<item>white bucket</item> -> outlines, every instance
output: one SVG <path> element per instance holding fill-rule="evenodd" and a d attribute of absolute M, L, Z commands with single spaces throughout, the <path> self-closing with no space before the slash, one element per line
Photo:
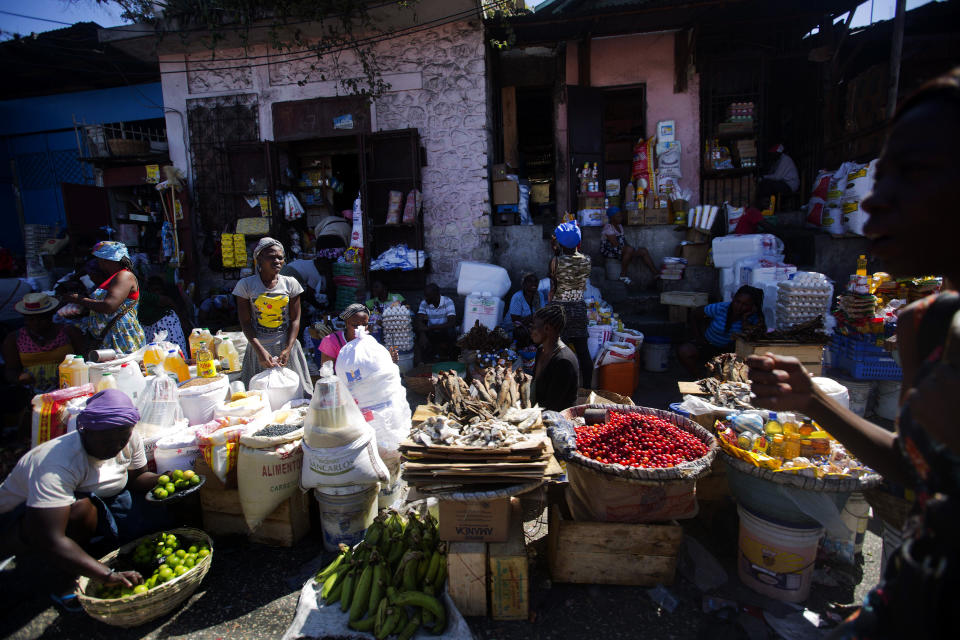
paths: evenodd
<path fill-rule="evenodd" d="M 738 557 L 738 575 L 742 583 L 759 593 L 786 602 L 802 602 L 808 597 L 819 540 L 823 533 L 823 528 L 819 526 L 810 527 L 786 526 L 768 521 L 739 506 L 740 526 Z"/>
<path fill-rule="evenodd" d="M 877 391 L 875 407 L 875 412 L 877 416 L 889 420 L 895 420 L 899 413 L 901 389 L 901 382 L 894 380 L 885 380 L 877 382 Z"/>
<path fill-rule="evenodd" d="M 849 396 L 849 409 L 861 417 L 866 416 L 869 405 L 873 381 L 865 380 L 843 380 L 842 384 L 847 388 Z"/>
<path fill-rule="evenodd" d="M 602 347 L 602 345 L 608 341 L 612 335 L 612 329 L 611 325 L 591 325 L 587 327 L 588 335 L 588 350 L 592 359 L 595 359 Z"/>
<path fill-rule="evenodd" d="M 621 261 L 614 258 L 607 258 L 605 261 L 605 265 L 606 277 L 608 280 L 615 281 L 619 279 L 621 272 Z"/>
<path fill-rule="evenodd" d="M 854 492 L 850 496 L 844 508 L 841 513 L 841 518 L 846 526 L 853 532 L 853 541 L 854 553 L 861 553 L 871 513 L 870 506 L 862 493 L 858 492 Z"/>
<path fill-rule="evenodd" d="M 668 370 L 671 345 L 669 342 L 654 341 L 649 339 L 643 347 L 644 366 L 647 371 L 654 372 L 664 372 Z"/>
<path fill-rule="evenodd" d="M 354 545 L 362 540 L 367 528 L 372 524 L 377 512 L 379 488 L 379 483 L 352 494 L 344 495 L 326 495 L 314 489 L 314 494 L 319 506 L 323 537 L 324 548 L 328 551 L 338 551 L 338 544 Z"/>
<path fill-rule="evenodd" d="M 405 352 L 400 352 L 399 355 L 397 364 L 401 374 L 413 368 L 414 364 L 414 351 L 407 351 Z"/>

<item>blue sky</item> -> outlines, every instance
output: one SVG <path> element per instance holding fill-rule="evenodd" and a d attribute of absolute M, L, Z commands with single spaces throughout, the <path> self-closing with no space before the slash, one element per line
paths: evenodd
<path fill-rule="evenodd" d="M 106 27 L 122 24 L 119 7 L 111 3 L 100 4 L 93 0 L 0 0 L 0 11 L 10 13 L 0 13 L 0 39 L 9 39 L 12 33 L 27 35 L 32 32 L 38 33 L 64 27 L 77 22 L 92 21 Z M 874 21 L 889 19 L 893 17 L 895 0 L 872 0 Z M 872 3 L 868 0 L 859 6 L 854 18 L 853 27 L 869 24 Z M 927 3 L 932 0 L 907 0 L 907 10 Z M 533 7 L 543 1 L 527 0 L 528 6 Z M 33 19 L 10 15 L 11 12 L 45 20 Z"/>

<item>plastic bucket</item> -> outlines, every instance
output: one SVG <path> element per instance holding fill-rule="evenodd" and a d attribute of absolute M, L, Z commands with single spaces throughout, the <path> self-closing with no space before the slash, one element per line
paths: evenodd
<path fill-rule="evenodd" d="M 854 553 L 861 553 L 870 516 L 870 506 L 862 492 L 854 492 L 850 497 L 841 513 L 841 517 L 844 523 L 853 533 L 853 541 Z"/>
<path fill-rule="evenodd" d="M 680 408 L 683 403 L 676 402 L 669 404 L 669 409 L 673 412 L 684 417 L 690 418 L 690 413 Z"/>
<path fill-rule="evenodd" d="M 613 391 L 625 396 L 632 396 L 634 389 L 634 373 L 635 363 L 631 361 L 619 363 L 609 364 L 600 366 L 598 372 L 598 385 L 599 389 Z"/>
<path fill-rule="evenodd" d="M 671 346 L 669 338 L 657 336 L 652 336 L 647 338 L 643 347 L 644 367 L 647 371 L 654 372 L 663 372 L 668 371 Z"/>
<path fill-rule="evenodd" d="M 837 402 L 845 408 L 849 408 L 850 402 L 848 389 L 842 384 L 830 378 L 822 377 L 814 377 L 813 380 L 824 392 L 829 397 Z M 825 350 L 826 354 L 830 350 Z"/>
<path fill-rule="evenodd" d="M 343 495 L 330 495 L 314 490 L 314 494 L 319 506 L 324 548 L 328 551 L 337 551 L 340 543 L 352 546 L 362 540 L 367 528 L 372 524 L 377 513 L 379 489 L 379 483 L 351 494 Z"/>
<path fill-rule="evenodd" d="M 875 408 L 876 415 L 887 420 L 894 420 L 898 417 L 901 388 L 901 382 L 894 380 L 886 380 L 877 382 L 877 392 Z"/>
<path fill-rule="evenodd" d="M 414 364 L 414 351 L 399 352 L 397 365 L 401 374 L 406 372 L 413 368 Z"/>
<path fill-rule="evenodd" d="M 850 410 L 862 417 L 867 414 L 873 382 L 866 380 L 843 380 L 842 384 L 847 388 L 849 396 L 849 406 Z"/>
<path fill-rule="evenodd" d="M 819 526 L 811 527 L 788 526 L 770 521 L 754 514 L 743 507 L 738 505 L 740 524 L 738 559 L 738 576 L 744 584 L 760 594 L 776 599 L 789 602 L 802 602 L 808 597 L 819 540 L 823 533 L 823 528 Z"/>

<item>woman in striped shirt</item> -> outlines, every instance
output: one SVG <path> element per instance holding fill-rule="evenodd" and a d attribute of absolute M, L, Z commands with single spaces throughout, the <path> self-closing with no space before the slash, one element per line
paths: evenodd
<path fill-rule="evenodd" d="M 720 354 L 734 352 L 734 334 L 739 333 L 746 326 L 765 326 L 762 313 L 763 301 L 763 291 L 755 287 L 745 285 L 738 289 L 731 302 L 714 303 L 694 311 L 693 324 L 698 337 L 695 342 L 679 345 L 677 354 L 681 362 L 690 374 L 699 377 L 702 372 L 703 363 Z"/>

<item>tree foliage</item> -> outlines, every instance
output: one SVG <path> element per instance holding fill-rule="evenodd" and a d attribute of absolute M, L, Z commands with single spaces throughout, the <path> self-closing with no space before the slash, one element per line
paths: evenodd
<path fill-rule="evenodd" d="M 390 34 L 377 27 L 370 10 L 393 7 L 399 10 L 412 10 L 415 1 L 293 0 L 96 0 L 102 4 L 120 5 L 124 17 L 139 25 L 153 29 L 158 39 L 179 38 L 185 43 L 199 41 L 216 56 L 217 49 L 239 45 L 249 53 L 252 45 L 265 41 L 271 55 L 302 54 L 313 61 L 299 83 L 304 85 L 312 73 L 320 70 L 320 80 L 335 80 L 347 93 L 375 98 L 390 88 L 384 81 L 376 58 L 375 44 Z M 357 63 L 354 67 L 341 64 L 344 52 L 351 52 Z M 266 62 L 255 58 L 251 62 Z"/>

